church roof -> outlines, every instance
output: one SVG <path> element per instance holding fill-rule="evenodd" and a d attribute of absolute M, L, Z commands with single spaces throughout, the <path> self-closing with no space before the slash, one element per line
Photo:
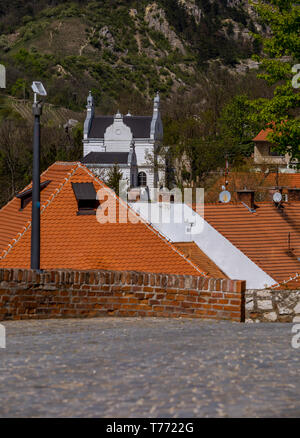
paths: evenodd
<path fill-rule="evenodd" d="M 146 116 L 127 116 L 123 118 L 124 123 L 131 129 L 134 138 L 150 138 L 150 133 L 151 127 L 152 117 Z"/>
<path fill-rule="evenodd" d="M 124 116 L 123 119 L 124 124 L 128 126 L 131 130 L 134 138 L 150 138 L 150 132 L 151 128 L 152 116 Z M 114 120 L 114 116 L 97 116 L 92 119 L 91 127 L 89 134 L 89 138 L 104 138 L 104 134 L 106 130 L 109 126 L 113 124 Z"/>
<path fill-rule="evenodd" d="M 127 164 L 128 162 L 128 158 L 129 152 L 91 152 L 85 156 L 81 161 L 84 164 Z"/>

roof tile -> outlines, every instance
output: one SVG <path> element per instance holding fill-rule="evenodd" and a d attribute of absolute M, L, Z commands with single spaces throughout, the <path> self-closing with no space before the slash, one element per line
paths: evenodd
<path fill-rule="evenodd" d="M 170 273 L 188 275 L 201 275 L 201 270 L 185 258 L 183 254 L 148 224 L 144 222 L 99 179 L 92 174 L 85 166 L 79 163 L 55 163 L 43 174 L 41 179 L 47 179 L 52 181 L 41 193 L 42 210 L 41 215 L 41 269 L 68 269 L 89 270 L 93 269 L 122 270 L 133 270 L 158 273 Z M 1 254 L 0 267 L 30 268 L 30 234 L 31 203 L 27 205 L 23 211 L 19 211 L 20 200 L 15 198 L 0 210 L 0 248 Z M 121 219 L 115 223 L 99 223 L 96 215 L 86 216 L 77 216 L 78 205 L 72 187 L 72 183 L 77 183 L 92 182 L 96 191 L 102 188 L 107 195 L 107 201 L 102 201 L 102 209 L 112 209 L 115 203 L 122 219 L 126 215 L 131 220 L 127 223 L 120 223 Z M 21 233 L 18 242 L 14 241 L 17 237 Z"/>
<path fill-rule="evenodd" d="M 280 209 L 270 202 L 262 203 L 258 202 L 256 210 L 253 214 L 241 203 L 233 204 L 205 204 L 205 220 L 230 241 L 247 256 L 273 278 L 279 283 L 293 276 L 300 271 L 300 202 L 284 203 L 284 208 Z M 290 251 L 288 245 L 288 236 L 290 236 Z"/>

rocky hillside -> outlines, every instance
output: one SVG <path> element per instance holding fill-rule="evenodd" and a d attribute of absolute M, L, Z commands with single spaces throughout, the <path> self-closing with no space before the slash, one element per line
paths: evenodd
<path fill-rule="evenodd" d="M 250 56 L 259 50 L 259 45 L 251 35 L 262 31 L 246 1 L 240 0 L 122 0 L 82 1 L 44 0 L 35 1 L 1 0 L 0 9 L 0 61 L 7 66 L 8 93 L 17 98 L 29 97 L 31 80 L 42 79 L 49 92 L 48 100 L 53 104 L 76 110 L 83 108 L 88 90 L 92 89 L 103 111 L 110 111 L 115 104 L 130 106 L 133 111 L 138 105 L 140 110 L 146 110 L 145 102 L 152 98 L 155 90 L 160 90 L 166 97 L 178 91 L 184 92 L 197 85 L 198 74 L 214 60 L 232 69 L 240 65 L 240 60 L 246 65 Z"/>

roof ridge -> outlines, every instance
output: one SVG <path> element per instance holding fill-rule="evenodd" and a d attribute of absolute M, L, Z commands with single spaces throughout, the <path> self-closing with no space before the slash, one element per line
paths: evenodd
<path fill-rule="evenodd" d="M 90 151 L 88 154 L 83 157 L 83 159 L 89 155 L 94 154 L 116 154 L 120 155 L 121 154 L 127 155 L 131 152 L 123 151 Z"/>
<path fill-rule="evenodd" d="M 129 115 L 123 115 L 123 118 L 127 117 L 128 118 L 134 118 L 138 117 L 143 118 L 151 118 L 152 120 L 153 116 L 151 115 L 133 115 L 127 116 Z M 94 118 L 115 118 L 115 115 L 95 115 Z"/>
<path fill-rule="evenodd" d="M 98 177 L 91 172 L 83 163 L 79 163 L 79 167 L 83 168 L 95 181 L 99 182 L 103 185 L 105 190 L 108 190 L 112 195 L 113 193 L 114 198 L 118 201 L 135 215 L 140 218 L 144 225 L 151 231 L 172 248 L 172 250 L 182 257 L 186 261 L 204 277 L 209 277 L 204 272 L 200 270 L 197 266 L 175 247 L 176 246 L 160 232 L 151 225 L 127 203 L 121 198 L 111 189 Z"/>
<path fill-rule="evenodd" d="M 65 184 L 66 184 L 73 175 L 78 167 L 78 163 L 76 161 L 76 165 L 67 173 L 68 177 L 66 177 L 62 183 L 52 192 L 49 198 L 45 201 L 41 207 L 40 212 L 41 215 L 47 207 L 51 204 L 53 200 L 60 192 Z M 1 255 L 0 256 L 0 260 L 2 260 L 6 257 L 16 244 L 26 232 L 27 230 L 31 228 L 31 220 L 29 220 L 23 228 L 22 232 L 17 233 L 16 237 L 19 237 L 17 238 L 13 238 L 9 244 L 7 245 L 7 249 L 2 251 Z M 51 167 L 57 163 L 53 163 L 49 168 L 42 173 L 41 176 Z"/>
<path fill-rule="evenodd" d="M 102 118 L 100 117 L 107 118 L 114 118 L 114 115 L 96 115 L 95 114 L 94 119 L 97 118 Z"/>
<path fill-rule="evenodd" d="M 279 286 L 289 283 L 291 281 L 296 280 L 299 276 L 300 278 L 300 273 L 296 272 L 298 273 L 295 273 L 294 277 L 290 277 L 290 278 L 277 283 L 276 283 L 269 288 L 272 289 L 273 289 L 278 287 Z"/>
<path fill-rule="evenodd" d="M 59 161 L 52 163 L 49 167 L 42 172 L 40 176 L 41 178 L 52 166 L 57 165 L 69 165 L 73 163 L 73 162 L 62 162 Z M 0 210 L 0 212 L 10 205 L 11 201 L 12 203 L 16 197 L 16 195 L 14 195 L 12 199 L 5 204 Z M 21 191 L 20 191 L 16 193 L 21 193 L 30 188 L 31 185 L 32 187 L 32 181 L 26 185 Z M 78 163 L 76 162 L 75 162 L 74 163 Z"/>

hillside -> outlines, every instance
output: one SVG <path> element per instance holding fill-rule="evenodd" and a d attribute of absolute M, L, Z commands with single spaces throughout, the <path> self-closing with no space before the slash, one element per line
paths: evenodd
<path fill-rule="evenodd" d="M 137 0 L 70 1 L 56 0 L 25 1 L 17 0 L 2 0 L 0 7 L 0 56 L 7 69 L 8 93 L 18 98 L 30 97 L 30 84 L 33 79 L 41 79 L 45 84 L 49 93 L 48 102 L 75 110 L 83 109 L 88 90 L 92 89 L 103 112 L 107 112 L 117 105 L 127 105 L 134 110 L 147 111 L 145 104 L 153 95 L 155 90 L 159 90 L 166 97 L 179 92 L 189 91 L 197 85 L 199 74 L 214 60 L 232 69 L 242 60 L 246 60 L 260 48 L 249 32 L 260 32 L 261 28 L 247 3 L 237 0 Z"/>
<path fill-rule="evenodd" d="M 28 100 L 24 101 L 24 100 L 15 98 L 8 96 L 1 101 L 0 120 L 5 118 L 8 119 L 23 120 L 30 124 L 32 123 L 32 102 Z M 44 126 L 52 127 L 59 126 L 63 126 L 68 123 L 69 120 L 73 120 L 78 122 L 83 122 L 85 114 L 82 112 L 76 112 L 66 108 L 60 107 L 55 106 L 46 102 L 43 107 L 43 115 L 42 122 Z"/>

